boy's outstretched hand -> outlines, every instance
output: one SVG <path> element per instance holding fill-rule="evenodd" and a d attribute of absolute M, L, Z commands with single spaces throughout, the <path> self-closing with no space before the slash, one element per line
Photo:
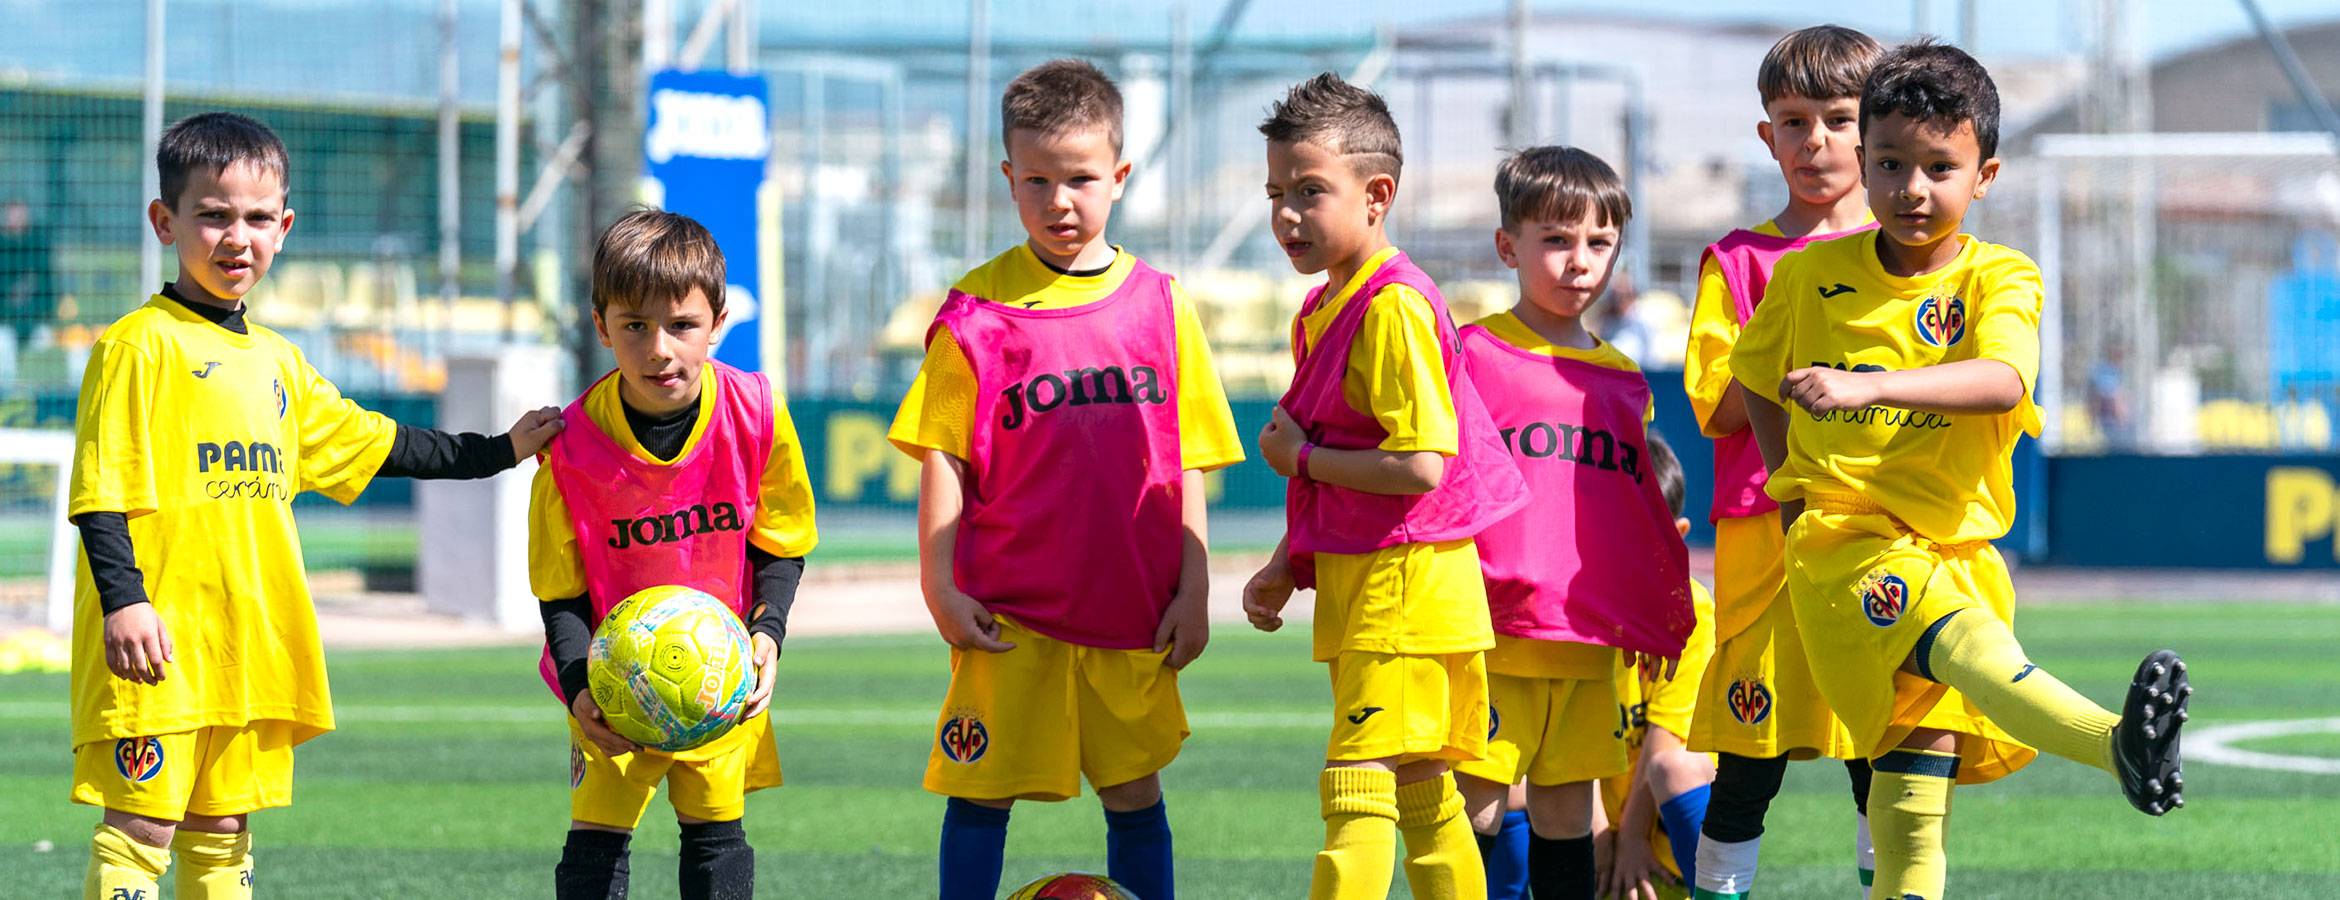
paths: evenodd
<path fill-rule="evenodd" d="M 164 664 L 174 659 L 174 647 L 163 623 L 150 601 L 133 604 L 106 614 L 103 625 L 104 652 L 108 667 L 117 677 L 144 684 L 158 684 L 165 679 Z"/>
<path fill-rule="evenodd" d="M 547 406 L 522 414 L 507 433 L 513 445 L 515 465 L 537 454 L 555 436 L 565 427 L 560 408 Z"/>
<path fill-rule="evenodd" d="M 615 733 L 608 724 L 600 708 L 589 691 L 580 691 L 571 704 L 572 713 L 584 735 L 610 757 L 614 757 L 637 751 L 641 748 L 631 741 Z"/>
<path fill-rule="evenodd" d="M 1284 624 L 1280 613 L 1289 601 L 1295 587 L 1288 559 L 1280 551 L 1257 573 L 1246 584 L 1243 591 L 1242 607 L 1251 624 L 1261 632 L 1274 632 Z"/>
<path fill-rule="evenodd" d="M 1153 652 L 1167 652 L 1165 664 L 1174 670 L 1182 669 L 1202 653 L 1209 639 L 1209 624 L 1207 610 L 1207 594 L 1180 592 L 1165 611 L 1154 638 Z"/>
<path fill-rule="evenodd" d="M 756 683 L 748 699 L 742 719 L 749 719 L 761 714 L 768 708 L 773 693 L 777 667 L 776 662 L 778 646 L 770 636 L 760 631 L 750 636 L 756 670 Z"/>

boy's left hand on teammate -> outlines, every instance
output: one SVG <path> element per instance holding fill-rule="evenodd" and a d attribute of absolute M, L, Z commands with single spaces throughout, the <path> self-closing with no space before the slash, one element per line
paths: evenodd
<path fill-rule="evenodd" d="M 1654 673 L 1658 680 L 1670 681 L 1677 676 L 1680 662 L 1678 657 L 1669 658 L 1655 654 L 1637 651 L 1633 653 L 1633 661 L 1637 669 L 1645 673 Z"/>
<path fill-rule="evenodd" d="M 1841 410 L 1866 408 L 1877 403 L 1881 395 L 1875 376 L 1881 373 L 1845 371 L 1826 366 L 1814 366 L 1792 371 L 1783 378 L 1779 388 L 1779 395 L 1816 416 Z"/>
<path fill-rule="evenodd" d="M 750 694 L 742 719 L 752 718 L 763 713 L 768 707 L 773 693 L 776 676 L 778 647 L 775 641 L 766 633 L 756 632 L 750 636 L 757 681 Z"/>
<path fill-rule="evenodd" d="M 1293 417 L 1279 404 L 1272 409 L 1271 419 L 1260 433 L 1258 440 L 1262 457 L 1278 475 L 1289 478 L 1297 475 L 1297 454 L 1306 441 L 1305 433 Z"/>
<path fill-rule="evenodd" d="M 1155 634 L 1153 650 L 1157 653 L 1168 652 L 1165 664 L 1174 670 L 1182 669 L 1202 653 L 1209 640 L 1210 628 L 1207 611 L 1207 603 L 1202 595 L 1181 592 L 1167 608 Z"/>
<path fill-rule="evenodd" d="M 537 454 L 555 436 L 566 426 L 559 408 L 547 406 L 527 412 L 520 417 L 508 431 L 508 436 L 513 445 L 515 465 Z"/>

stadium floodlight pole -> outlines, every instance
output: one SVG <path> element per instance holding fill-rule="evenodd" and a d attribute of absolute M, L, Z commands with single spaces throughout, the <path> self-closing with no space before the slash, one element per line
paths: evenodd
<path fill-rule="evenodd" d="M 758 42 L 757 0 L 733 0 L 731 24 L 728 47 L 728 66 L 732 73 L 744 75 L 753 72 L 756 67 L 756 50 Z"/>
<path fill-rule="evenodd" d="M 2286 37 L 2276 29 L 2255 0 L 2238 0 L 2301 101 L 2316 119 L 2319 125 L 2334 136 L 2336 142 L 2340 142 L 2340 115 L 2324 96 L 2307 71 Z"/>
<path fill-rule="evenodd" d="M 159 170 L 154 162 L 163 128 L 163 90 L 165 74 L 165 0 L 147 0 L 145 32 L 146 49 L 143 104 L 143 138 L 142 189 L 145 199 L 159 198 L 161 190 Z M 150 229 L 142 226 L 140 265 L 141 291 L 157 290 L 162 280 L 161 245 Z"/>
<path fill-rule="evenodd" d="M 965 115 L 965 182 L 963 186 L 962 237 L 963 268 L 971 268 L 983 258 L 987 239 L 984 203 L 989 182 L 984 161 L 989 83 L 990 48 L 987 0 L 969 0 L 969 39 Z"/>
<path fill-rule="evenodd" d="M 1532 99 L 1535 90 L 1528 49 L 1530 18 L 1527 0 L 1511 0 L 1509 11 L 1508 44 L 1509 66 L 1509 94 L 1505 120 L 1505 140 L 1514 151 L 1531 146 L 1535 143 L 1533 119 L 1535 105 Z"/>
<path fill-rule="evenodd" d="M 438 111 L 438 184 L 440 308 L 437 327 L 423 329 L 426 346 L 438 344 L 437 337 L 450 325 L 459 290 L 458 282 L 460 263 L 460 213 L 459 74 L 457 33 L 458 23 L 457 0 L 439 0 L 440 43 L 440 93 Z"/>
<path fill-rule="evenodd" d="M 670 0 L 643 0 L 643 66 L 645 71 L 654 73 L 671 66 L 675 48 L 674 11 Z"/>
<path fill-rule="evenodd" d="M 496 226 L 495 249 L 496 292 L 503 311 L 504 336 L 507 340 L 513 335 L 514 321 L 515 280 L 517 275 L 519 231 L 519 196 L 520 45 L 523 0 L 502 0 L 500 13 L 495 168 L 495 206 Z"/>

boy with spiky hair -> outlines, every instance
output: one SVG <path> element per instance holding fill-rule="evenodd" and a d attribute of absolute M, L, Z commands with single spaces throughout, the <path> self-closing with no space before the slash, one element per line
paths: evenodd
<path fill-rule="evenodd" d="M 1731 232 L 1705 251 L 1684 367 L 1685 388 L 1704 434 L 1714 440 L 1714 483 L 1709 518 L 1715 528 L 1716 650 L 1687 736 L 1691 749 L 1717 753 L 1718 767 L 1698 849 L 1697 877 L 1705 896 L 1735 897 L 1752 889 L 1765 816 L 1791 759 L 1844 758 L 1851 778 L 1856 826 L 1855 853 L 1862 884 L 1871 877 L 1863 805 L 1871 776 L 1813 682 L 1784 587 L 1781 527 L 1777 504 L 1762 492 L 1767 470 L 1748 430 L 1742 392 L 1730 378 L 1730 349 L 1761 300 L 1776 261 L 1808 245 L 1874 227 L 1861 189 L 1858 120 L 1862 84 L 1882 48 L 1865 33 L 1824 24 L 1791 32 L 1771 47 L 1758 70 L 1757 85 L 1765 116 L 1755 130 L 1777 164 L 1789 198 L 1783 210 L 1760 225 Z"/>
<path fill-rule="evenodd" d="M 1331 670 L 1335 709 L 1319 787 L 1327 838 L 1313 865 L 1313 898 L 1381 898 L 1387 893 L 1403 834 L 1406 875 L 1416 897 L 1474 897 L 1486 892 L 1482 864 L 1448 766 L 1484 755 L 1488 729 L 1484 652 L 1494 644 L 1474 535 L 1524 504 L 1524 488 L 1469 380 L 1455 326 L 1433 281 L 1387 241 L 1386 230 L 1403 161 L 1398 130 L 1381 98 L 1328 72 L 1292 88 L 1259 127 L 1266 139 L 1272 231 L 1299 273 L 1327 275 L 1305 302 L 1292 327 L 1297 371 L 1259 439 L 1263 459 L 1288 480 L 1287 534 L 1266 566 L 1245 585 L 1244 609 L 1255 628 L 1275 631 L 1294 587 L 1316 587 L 1313 656 Z"/>
<path fill-rule="evenodd" d="M 952 674 L 923 783 L 947 799 L 940 848 L 941 897 L 990 899 L 998 891 L 1009 812 L 1015 800 L 1068 800 L 1086 776 L 1106 810 L 1108 874 L 1146 900 L 1175 897 L 1172 839 L 1159 772 L 1177 756 L 1188 731 L 1176 681 L 1208 641 L 1204 471 L 1241 461 L 1242 449 L 1195 310 L 1173 279 L 1105 240 L 1104 231 L 1132 167 L 1122 156 L 1122 102 L 1113 82 L 1086 61 L 1056 59 L 1012 80 L 1002 99 L 1005 177 L 1028 239 L 969 273 L 953 288 L 928 333 L 927 356 L 888 433 L 894 445 L 923 462 L 919 520 L 922 583 L 930 612 L 952 650 Z"/>
<path fill-rule="evenodd" d="M 2027 660 L 2011 629 L 2013 593 L 2005 563 L 1989 542 L 2006 534 L 2014 512 L 2010 455 L 2020 433 L 2037 434 L 2041 416 L 2033 403 L 2043 286 L 2037 265 L 2019 252 L 1961 233 L 1968 205 L 1984 198 L 1999 172 L 1997 91 L 1986 70 L 1957 48 L 1921 40 L 1886 53 L 1864 84 L 1860 116 L 1865 187 L 1879 230 L 1814 245 L 1782 261 L 1731 360 L 1770 474 L 1766 490 L 1793 523 L 1787 534 L 1788 590 L 1819 688 L 1875 771 L 1870 813 L 1877 867 L 1872 895 L 1939 900 L 1945 884 L 1944 826 L 1952 784 L 1990 782 L 2030 762 L 2038 748 L 2113 773 L 2132 806 L 2155 816 L 2183 805 L 2178 736 L 2191 694 L 2184 663 L 2170 650 L 2155 651 L 2139 665 L 2120 715 L 2106 711 Z"/>
<path fill-rule="evenodd" d="M 140 307 L 110 325 L 91 350 L 78 407 L 69 514 L 79 529 L 88 564 L 77 571 L 71 695 L 75 801 L 105 808 L 92 840 L 84 894 L 93 900 L 160 896 L 158 882 L 177 858 L 176 897 L 249 898 L 252 879 L 250 814 L 291 803 L 294 747 L 334 728 L 327 677 L 291 505 L 296 494 L 314 491 L 348 504 L 376 477 L 482 478 L 510 468 L 542 447 L 562 426 L 550 408 L 524 414 L 507 435 L 450 434 L 401 425 L 346 400 L 285 337 L 246 318 L 245 297 L 265 276 L 291 229 L 285 146 L 267 126 L 245 116 L 215 111 L 188 117 L 164 131 L 156 155 L 162 193 L 146 209 L 155 237 L 176 252 L 180 275 Z"/>

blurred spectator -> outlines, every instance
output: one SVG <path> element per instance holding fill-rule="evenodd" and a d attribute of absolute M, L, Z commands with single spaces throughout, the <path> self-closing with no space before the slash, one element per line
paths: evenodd
<path fill-rule="evenodd" d="M 2091 367 L 2088 380 L 2087 404 L 2090 414 L 2107 443 L 2115 450 L 2132 449 L 2135 440 L 2121 359 L 2121 351 L 2113 349 Z"/>
<path fill-rule="evenodd" d="M 11 200 L 0 206 L 0 381 L 15 381 L 18 358 L 33 340 L 55 317 L 57 299 L 53 282 L 51 245 L 48 236 L 32 226 L 29 204 L 21 200 Z"/>

